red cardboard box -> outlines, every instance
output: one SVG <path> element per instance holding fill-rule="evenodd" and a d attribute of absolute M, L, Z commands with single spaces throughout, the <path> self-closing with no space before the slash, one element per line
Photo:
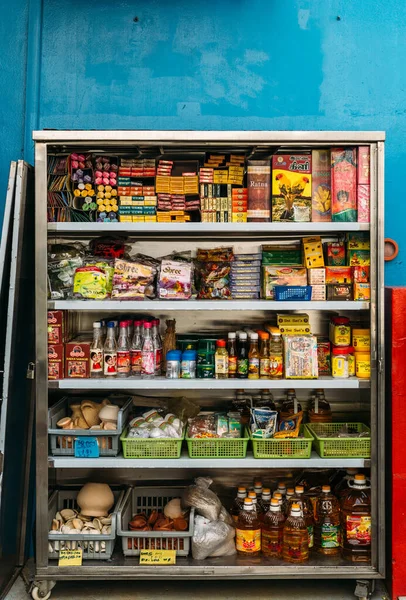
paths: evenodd
<path fill-rule="evenodd" d="M 90 342 L 77 342 L 73 341 L 65 344 L 65 374 L 67 378 L 90 378 Z"/>
<path fill-rule="evenodd" d="M 63 344 L 66 340 L 66 328 L 65 311 L 59 310 L 53 311 L 48 311 L 47 317 L 48 329 L 48 344 Z"/>
<path fill-rule="evenodd" d="M 64 344 L 54 344 L 52 345 L 48 345 L 48 380 L 58 380 L 64 378 Z"/>

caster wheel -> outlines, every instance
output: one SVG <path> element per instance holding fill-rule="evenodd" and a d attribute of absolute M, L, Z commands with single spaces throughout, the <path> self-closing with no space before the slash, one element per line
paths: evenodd
<path fill-rule="evenodd" d="M 38 587 L 34 587 L 31 592 L 31 593 L 33 600 L 47 600 L 51 597 L 51 593 L 53 592 L 50 591 L 44 595 L 40 591 Z"/>

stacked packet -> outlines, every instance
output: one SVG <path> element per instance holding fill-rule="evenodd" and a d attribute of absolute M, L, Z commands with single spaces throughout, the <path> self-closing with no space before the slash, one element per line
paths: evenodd
<path fill-rule="evenodd" d="M 255 253 L 251 254 L 235 254 L 234 259 L 231 265 L 231 293 L 233 299 L 257 299 L 260 297 L 261 281 L 261 253 Z"/>

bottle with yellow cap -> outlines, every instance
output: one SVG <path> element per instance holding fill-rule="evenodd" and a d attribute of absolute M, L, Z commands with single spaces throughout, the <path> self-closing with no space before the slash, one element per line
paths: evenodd
<path fill-rule="evenodd" d="M 283 532 L 285 519 L 278 501 L 276 498 L 272 498 L 268 510 L 263 519 L 261 531 L 261 547 L 263 554 L 270 557 L 282 558 Z"/>
<path fill-rule="evenodd" d="M 314 546 L 316 551 L 321 554 L 330 556 L 340 554 L 341 538 L 340 507 L 338 499 L 331 493 L 331 489 L 329 485 L 323 485 L 321 493 L 316 502 L 316 514 L 314 532 Z"/>
<path fill-rule="evenodd" d="M 288 505 L 287 510 L 289 514 L 293 504 L 298 504 L 301 509 L 303 518 L 304 518 L 308 533 L 309 550 L 313 548 L 314 544 L 314 520 L 313 507 L 311 501 L 304 493 L 304 486 L 300 485 L 297 485 L 294 490 L 294 494 L 288 501 Z"/>
<path fill-rule="evenodd" d="M 270 488 L 262 488 L 261 496 L 257 496 L 257 507 L 258 517 L 261 522 L 263 521 L 264 517 L 268 511 L 271 501 L 271 492 Z"/>
<path fill-rule="evenodd" d="M 247 496 L 247 489 L 243 485 L 238 487 L 237 495 L 232 504 L 230 511 L 230 513 L 234 521 L 237 522 L 239 514 L 242 509 L 244 502 L 244 500 Z"/>
<path fill-rule="evenodd" d="M 308 533 L 305 521 L 301 513 L 300 505 L 292 503 L 290 514 L 285 522 L 283 532 L 283 543 L 282 556 L 285 561 L 292 563 L 302 563 L 307 561 L 309 557 Z"/>
<path fill-rule="evenodd" d="M 349 490 L 342 500 L 342 505 L 341 520 L 343 536 L 343 557 L 353 562 L 370 562 L 371 558 L 371 490 L 370 485 L 363 474 L 356 474 L 353 480 L 348 481 L 348 486 Z"/>
<path fill-rule="evenodd" d="M 261 526 L 251 497 L 249 497 L 244 499 L 244 504 L 242 509 L 240 512 L 236 526 L 236 549 L 238 554 L 245 556 L 258 556 L 261 550 Z"/>

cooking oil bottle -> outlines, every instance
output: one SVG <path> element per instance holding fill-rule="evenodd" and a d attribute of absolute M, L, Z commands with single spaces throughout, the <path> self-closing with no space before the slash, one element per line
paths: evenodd
<path fill-rule="evenodd" d="M 302 405 L 297 401 L 296 394 L 294 389 L 289 389 L 287 392 L 286 398 L 283 400 L 280 413 L 281 418 L 287 418 L 291 415 L 295 414 L 302 411 Z"/>
<path fill-rule="evenodd" d="M 299 505 L 301 509 L 303 518 L 304 518 L 308 533 L 309 549 L 310 550 L 314 547 L 314 520 L 313 507 L 311 502 L 309 498 L 304 495 L 304 487 L 299 485 L 295 487 L 293 498 L 292 496 L 288 503 L 288 512 L 290 512 L 291 508 L 294 503 Z"/>
<path fill-rule="evenodd" d="M 283 498 L 281 493 L 276 491 L 273 495 L 273 498 L 277 500 L 283 514 L 284 514 L 284 511 Z"/>
<path fill-rule="evenodd" d="M 257 507 L 258 517 L 260 521 L 263 521 L 264 517 L 267 513 L 269 509 L 271 501 L 271 492 L 270 488 L 262 488 L 262 495 L 258 498 L 257 503 Z"/>
<path fill-rule="evenodd" d="M 277 499 L 273 498 L 271 501 L 269 508 L 263 519 L 261 531 L 261 545 L 262 553 L 266 556 L 280 558 L 282 557 L 283 533 L 285 518 L 282 512 Z"/>
<path fill-rule="evenodd" d="M 323 485 L 321 494 L 318 498 L 316 504 L 316 518 L 314 532 L 314 545 L 317 552 L 324 555 L 336 555 L 340 553 L 341 537 L 340 512 L 340 506 L 336 497 L 331 493 L 331 489 L 329 485 Z"/>
<path fill-rule="evenodd" d="M 350 480 L 354 480 L 355 475 L 359 472 L 357 468 L 347 468 L 346 471 L 346 475 L 339 481 L 334 490 L 334 493 L 341 503 L 343 497 L 347 494 L 350 489 L 349 484 Z"/>
<path fill-rule="evenodd" d="M 243 507 L 244 500 L 247 496 L 247 491 L 246 487 L 240 486 L 238 488 L 237 495 L 232 504 L 230 511 L 232 518 L 237 523 L 239 514 Z"/>
<path fill-rule="evenodd" d="M 236 545 L 237 553 L 244 556 L 258 556 L 261 550 L 261 526 L 251 498 L 244 498 L 244 506 L 240 512 L 236 526 Z"/>
<path fill-rule="evenodd" d="M 341 514 L 341 520 L 343 536 L 343 557 L 353 562 L 370 562 L 371 556 L 371 489 L 364 475 L 356 474 L 353 482 L 348 482 L 349 488 L 348 492 L 342 497 Z"/>
<path fill-rule="evenodd" d="M 285 561 L 292 563 L 302 563 L 308 560 L 309 556 L 308 533 L 304 518 L 301 515 L 301 510 L 299 504 L 292 504 L 290 515 L 285 522 L 283 532 L 283 545 L 282 556 Z"/>

